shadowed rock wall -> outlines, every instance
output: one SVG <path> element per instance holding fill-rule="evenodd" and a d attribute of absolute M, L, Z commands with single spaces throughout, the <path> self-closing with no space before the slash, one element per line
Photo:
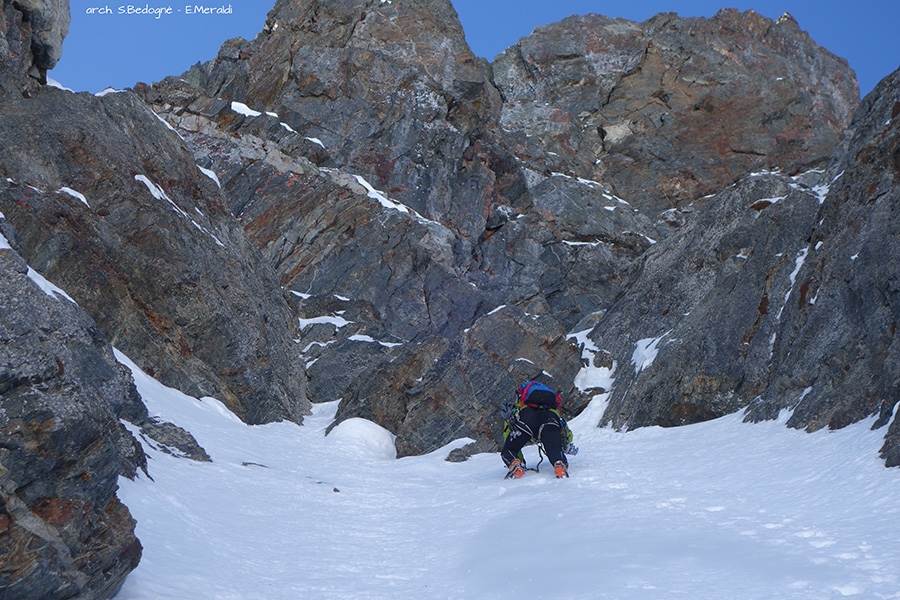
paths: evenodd
<path fill-rule="evenodd" d="M 7 243 L 6 235 L 15 239 L 13 230 L 0 217 L 0 369 L 0 596 L 10 599 L 53 598 L 110 598 L 141 559 L 142 548 L 134 533 L 135 522 L 115 494 L 119 475 L 134 477 L 138 468 L 146 469 L 146 460 L 140 446 L 119 421 L 120 417 L 138 421 L 145 413 L 128 371 L 115 360 L 111 349 L 91 318 L 63 295 L 51 296 L 39 287 L 25 262 Z"/>
<path fill-rule="evenodd" d="M 738 184 L 739 190 L 708 197 L 765 166 L 790 174 L 827 163 L 859 97 L 854 75 L 845 62 L 815 45 L 788 15 L 775 23 L 752 12 L 722 11 L 711 19 L 685 19 L 663 14 L 640 24 L 590 15 L 539 28 L 489 64 L 471 54 L 450 2 L 439 0 L 402 2 L 289 0 L 278 2 L 255 40 L 229 40 L 214 60 L 159 83 L 135 88 L 154 110 L 181 132 L 200 164 L 219 173 L 229 207 L 294 296 L 302 327 L 300 342 L 314 400 L 343 399 L 337 419 L 365 415 L 394 431 L 401 454 L 424 452 L 466 435 L 488 449 L 498 438 L 489 425 L 512 380 L 548 373 L 576 411 L 595 393 L 574 386 L 582 353 L 566 333 L 585 330 L 629 296 L 649 303 L 654 295 L 630 286 L 666 257 L 660 242 L 687 226 L 696 235 L 731 228 L 732 212 L 789 189 L 799 199 L 767 210 L 752 207 L 722 247 L 769 237 L 769 254 L 753 258 L 754 281 L 744 283 L 743 295 L 794 266 L 790 254 L 814 213 L 818 195 L 785 178 Z M 743 406 L 739 400 L 707 411 L 702 392 L 678 409 L 684 423 Z M 711 290 L 742 278 L 735 273 L 707 264 L 701 283 Z M 519 340 L 486 354 L 473 348 L 473 331 L 498 340 Z M 739 378 L 741 348 L 716 358 L 717 368 Z M 531 344 L 569 349 L 526 358 L 523 352 Z M 711 379 L 677 392 L 715 387 Z M 533 318 L 544 324 L 539 333 L 525 326 Z M 656 283 L 661 304 L 668 292 L 662 281 Z M 710 298 L 704 330 L 717 308 Z M 753 216 L 766 225 L 753 234 Z"/>

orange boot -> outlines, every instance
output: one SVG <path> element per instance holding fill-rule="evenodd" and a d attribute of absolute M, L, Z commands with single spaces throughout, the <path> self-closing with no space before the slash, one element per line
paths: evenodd
<path fill-rule="evenodd" d="M 525 470 L 525 465 L 523 461 L 519 459 L 515 459 L 508 465 L 509 471 L 507 477 L 521 478 L 524 474 Z"/>
<path fill-rule="evenodd" d="M 554 466 L 555 470 L 555 474 L 557 478 L 568 477 L 567 468 L 566 464 L 562 461 L 557 461 Z"/>

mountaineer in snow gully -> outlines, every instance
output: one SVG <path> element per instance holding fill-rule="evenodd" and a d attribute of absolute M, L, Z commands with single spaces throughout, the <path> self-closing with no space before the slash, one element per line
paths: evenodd
<path fill-rule="evenodd" d="M 568 477 L 568 462 L 565 453 L 576 454 L 577 450 L 572 443 L 572 433 L 559 411 L 562 404 L 561 396 L 549 387 L 537 381 L 532 380 L 521 384 L 517 389 L 515 400 L 507 400 L 501 408 L 501 415 L 504 419 L 503 435 L 504 441 L 501 457 L 508 469 L 507 477 L 521 478 L 527 468 L 522 452 L 523 447 L 531 441 L 535 441 L 552 464 L 557 478 Z"/>

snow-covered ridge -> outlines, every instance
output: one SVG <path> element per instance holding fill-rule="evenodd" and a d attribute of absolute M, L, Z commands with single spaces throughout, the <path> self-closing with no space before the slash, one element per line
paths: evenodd
<path fill-rule="evenodd" d="M 77 305 L 77 302 L 59 287 L 49 281 L 31 267 L 28 267 L 28 277 L 34 282 L 49 296 L 58 300 L 61 297 Z"/>

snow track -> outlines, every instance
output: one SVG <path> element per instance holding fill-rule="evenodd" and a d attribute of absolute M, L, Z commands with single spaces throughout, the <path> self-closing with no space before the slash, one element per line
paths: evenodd
<path fill-rule="evenodd" d="M 784 421 L 744 425 L 739 415 L 678 429 L 647 428 L 625 433 L 596 428 L 585 417 L 571 422 L 581 452 L 571 459 L 570 480 L 556 480 L 546 462 L 539 473 L 528 472 L 522 480 L 508 481 L 498 454 L 480 454 L 461 464 L 445 462 L 449 447 L 426 456 L 395 459 L 392 435 L 372 423 L 353 418 L 324 435 L 338 405 L 317 405 L 303 427 L 287 423 L 248 427 L 212 399 L 197 400 L 172 391 L 136 370 L 136 381 L 151 413 L 189 429 L 212 456 L 214 463 L 197 463 L 149 450 L 151 477 L 121 481 L 120 496 L 136 518 L 145 556 L 117 599 L 443 599 L 474 598 L 747 599 L 900 598 L 900 545 L 894 528 L 900 517 L 900 471 L 886 468 L 872 452 L 883 432 L 869 430 L 871 423 L 860 423 L 840 431 L 809 434 L 785 428 Z M 538 455 L 530 446 L 525 455 L 534 464 Z"/>

